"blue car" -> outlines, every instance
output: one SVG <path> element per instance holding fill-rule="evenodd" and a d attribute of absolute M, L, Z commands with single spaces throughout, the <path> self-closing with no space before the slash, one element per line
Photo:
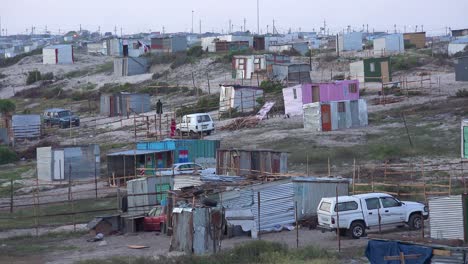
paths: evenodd
<path fill-rule="evenodd" d="M 48 109 L 44 111 L 43 118 L 45 123 L 50 125 L 52 126 L 57 125 L 61 128 L 67 128 L 71 126 L 80 126 L 80 120 L 78 116 L 76 116 L 69 110 L 57 108 L 52 108 L 54 109 Z"/>

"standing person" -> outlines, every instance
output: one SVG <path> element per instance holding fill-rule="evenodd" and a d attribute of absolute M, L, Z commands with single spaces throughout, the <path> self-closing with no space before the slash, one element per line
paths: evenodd
<path fill-rule="evenodd" d="M 158 115 L 162 115 L 163 114 L 163 110 L 162 106 L 164 105 L 162 103 L 159 98 L 158 101 L 156 104 L 156 112 Z"/>

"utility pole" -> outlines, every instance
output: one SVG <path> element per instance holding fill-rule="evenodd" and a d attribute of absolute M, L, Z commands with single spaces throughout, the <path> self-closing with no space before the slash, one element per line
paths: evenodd
<path fill-rule="evenodd" d="M 123 37 L 123 30 L 121 26 L 120 31 L 121 35 L 119 36 Z"/>
<path fill-rule="evenodd" d="M 421 25 L 421 32 L 424 32 L 424 25 Z"/>
<path fill-rule="evenodd" d="M 2 35 L 2 30 L 1 19 L 1 15 L 0 17 L 0 38 Z"/>
<path fill-rule="evenodd" d="M 257 34 L 261 35 L 260 34 L 260 17 L 259 4 L 259 0 L 257 0 Z"/>
<path fill-rule="evenodd" d="M 191 32 L 193 35 L 194 31 L 194 12 L 192 9 L 192 23 Z"/>
<path fill-rule="evenodd" d="M 275 26 L 275 21 L 273 18 L 273 29 L 272 27 L 273 36 L 275 33 L 275 29 L 276 31 Z"/>
<path fill-rule="evenodd" d="M 244 32 L 248 31 L 246 29 L 246 18 L 244 18 L 244 23 L 243 28 Z"/>
<path fill-rule="evenodd" d="M 117 36 L 117 28 L 118 27 L 114 26 L 114 35 Z"/>
<path fill-rule="evenodd" d="M 396 24 L 394 24 L 394 33 L 397 33 Z"/>
<path fill-rule="evenodd" d="M 162 33 L 164 36 L 165 32 L 165 27 L 163 25 L 162 29 Z"/>
<path fill-rule="evenodd" d="M 82 28 L 80 23 L 79 28 L 80 28 L 79 31 L 81 34 Z"/>
<path fill-rule="evenodd" d="M 370 25 L 366 24 L 366 30 L 368 34 L 369 32 L 369 26 Z"/>
<path fill-rule="evenodd" d="M 200 18 L 199 23 L 199 33 L 201 36 L 202 32 L 202 22 Z"/>
<path fill-rule="evenodd" d="M 231 19 L 229 19 L 229 28 L 228 33 L 232 33 L 231 29 L 232 27 Z"/>

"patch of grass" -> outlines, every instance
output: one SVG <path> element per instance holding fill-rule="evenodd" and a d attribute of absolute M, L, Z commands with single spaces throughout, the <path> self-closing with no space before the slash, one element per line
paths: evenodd
<path fill-rule="evenodd" d="M 66 73 L 65 73 L 64 77 L 68 79 L 76 78 L 85 76 L 91 73 L 89 69 L 82 69 L 80 70 L 71 71 Z"/>
<path fill-rule="evenodd" d="M 91 199 L 77 200 L 73 202 L 73 208 L 74 212 L 96 211 L 95 212 L 81 213 L 77 213 L 75 216 L 75 223 L 87 223 L 97 215 L 118 210 L 116 209 L 116 198 L 103 198 L 99 199 Z M 73 222 L 72 209 L 71 202 L 65 201 L 63 203 L 59 203 L 39 206 L 38 217 L 39 226 L 56 226 L 70 224 Z M 3 213 L 0 219 L 0 230 L 19 228 L 30 228 L 35 227 L 35 211 L 31 208 L 21 207 L 21 209 L 17 209 L 11 214 Z M 62 215 L 54 216 L 58 214 L 70 214 L 68 215 Z"/>
<path fill-rule="evenodd" d="M 8 76 L 0 72 L 0 79 L 3 79 L 7 77 Z"/>
<path fill-rule="evenodd" d="M 457 97 L 461 98 L 468 97 L 468 90 L 466 89 L 459 89 L 458 91 L 457 89 L 456 96 Z"/>
<path fill-rule="evenodd" d="M 113 68 L 114 65 L 113 62 L 106 62 L 108 63 L 101 64 L 97 66 L 94 73 L 98 74 L 101 73 L 112 73 L 114 69 Z"/>
<path fill-rule="evenodd" d="M 17 63 L 24 58 L 30 56 L 42 54 L 42 49 L 40 48 L 32 51 L 31 52 L 23 53 L 11 58 L 0 59 L 0 68 L 8 67 L 13 65 Z"/>
<path fill-rule="evenodd" d="M 298 263 L 307 264 L 332 264 L 339 263 L 338 256 L 325 250 L 313 247 L 307 247 L 300 249 L 288 249 L 286 245 L 274 242 L 260 241 L 252 241 L 236 247 L 234 249 L 221 252 L 217 254 L 205 256 L 184 256 L 169 258 L 163 257 L 156 259 L 145 257 L 132 259 L 131 262 L 135 264 L 187 264 L 235 264 L 239 263 L 276 264 Z M 111 264 L 109 263 L 124 264 L 129 262 L 128 257 L 116 257 L 111 259 L 89 260 L 78 262 L 80 264 Z"/>
<path fill-rule="evenodd" d="M 7 147 L 3 146 L 0 146 L 0 165 L 5 164 L 11 163 L 12 162 L 17 161 L 18 157 L 17 157 L 16 153 Z"/>
<path fill-rule="evenodd" d="M 206 96 L 200 98 L 195 105 L 189 106 L 183 106 L 176 111 L 177 116 L 183 116 L 188 114 L 197 113 L 202 113 L 209 112 L 215 110 L 219 108 L 219 96 L 215 94 L 210 95 Z"/>
<path fill-rule="evenodd" d="M 284 88 L 283 84 L 279 81 L 269 80 L 265 80 L 261 82 L 260 86 L 266 94 L 271 93 L 269 94 L 276 93 L 282 93 L 282 89 Z"/>
<path fill-rule="evenodd" d="M 393 71 L 405 71 L 409 70 L 422 66 L 422 64 L 420 60 L 420 57 L 415 55 L 409 55 L 403 54 L 405 55 L 400 55 L 392 56 L 391 61 L 391 66 Z"/>
<path fill-rule="evenodd" d="M 79 249 L 77 247 L 69 245 L 62 245 L 62 242 L 68 239 L 80 237 L 84 235 L 84 232 L 62 232 L 60 233 L 50 233 L 36 237 L 31 235 L 14 237 L 1 240 L 3 245 L 4 244 L 7 246 L 0 247 L 0 256 L 19 256 L 39 254 L 41 253 L 57 251 L 67 251 Z"/>

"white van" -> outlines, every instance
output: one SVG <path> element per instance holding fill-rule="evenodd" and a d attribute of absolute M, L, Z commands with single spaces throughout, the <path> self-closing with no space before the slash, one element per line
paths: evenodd
<path fill-rule="evenodd" d="M 214 130 L 214 123 L 210 115 L 206 113 L 197 113 L 183 116 L 181 123 L 176 125 L 176 131 L 179 135 L 187 133 L 192 136 L 196 134 L 207 133 L 205 134 L 210 135 Z"/>

